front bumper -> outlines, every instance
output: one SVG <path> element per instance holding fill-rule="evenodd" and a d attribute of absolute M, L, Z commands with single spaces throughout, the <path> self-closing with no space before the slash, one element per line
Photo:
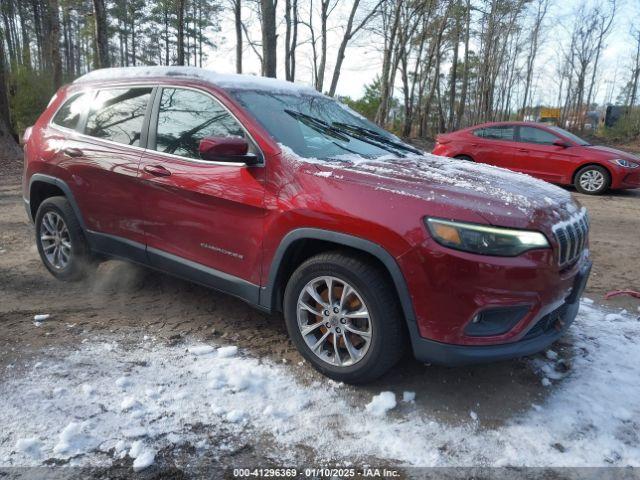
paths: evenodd
<path fill-rule="evenodd" d="M 508 343 L 493 345 L 458 345 L 443 343 L 421 337 L 415 324 L 409 325 L 413 350 L 415 358 L 423 362 L 452 366 L 499 361 L 530 355 L 544 350 L 564 334 L 576 317 L 579 309 L 580 298 L 585 288 L 591 269 L 592 263 L 588 260 L 582 264 L 580 271 L 575 277 L 574 284 L 571 292 L 562 305 L 538 320 L 520 340 Z"/>

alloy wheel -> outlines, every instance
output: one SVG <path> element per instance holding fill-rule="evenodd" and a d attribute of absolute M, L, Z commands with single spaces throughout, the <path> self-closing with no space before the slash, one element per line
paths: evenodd
<path fill-rule="evenodd" d="M 71 259 L 72 251 L 71 239 L 68 228 L 63 218 L 55 212 L 50 211 L 43 216 L 40 228 L 39 237 L 44 255 L 49 264 L 57 270 L 62 270 L 68 265 Z"/>
<path fill-rule="evenodd" d="M 370 346 L 373 332 L 369 311 L 362 297 L 350 283 L 333 276 L 320 276 L 308 282 L 299 295 L 297 307 L 297 324 L 303 339 L 313 354 L 328 364 L 340 367 L 345 367 L 356 364 L 364 358 Z"/>
<path fill-rule="evenodd" d="M 601 189 L 605 183 L 605 178 L 601 171 L 595 170 L 586 170 L 580 177 L 580 186 L 586 191 L 591 192 L 595 192 Z"/>

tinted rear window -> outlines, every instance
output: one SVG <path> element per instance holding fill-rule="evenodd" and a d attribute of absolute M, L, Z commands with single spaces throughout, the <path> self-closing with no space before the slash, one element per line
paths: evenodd
<path fill-rule="evenodd" d="M 123 88 L 117 89 L 100 90 L 92 103 L 87 122 L 85 133 L 88 135 L 116 142 L 139 147 L 143 123 L 152 88 Z"/>
<path fill-rule="evenodd" d="M 58 111 L 55 115 L 52 121 L 56 125 L 71 129 L 77 128 L 79 120 L 87 104 L 88 97 L 88 93 L 79 93 L 69 98 Z"/>
<path fill-rule="evenodd" d="M 473 132 L 474 135 L 482 138 L 502 140 L 514 140 L 514 130 L 515 130 L 513 126 L 497 126 L 495 127 L 487 127 L 478 129 Z"/>

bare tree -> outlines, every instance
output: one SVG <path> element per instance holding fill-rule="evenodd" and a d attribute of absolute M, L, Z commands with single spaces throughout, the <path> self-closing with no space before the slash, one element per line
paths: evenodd
<path fill-rule="evenodd" d="M 526 66 L 526 73 L 522 106 L 522 117 L 524 117 L 526 107 L 528 106 L 529 96 L 534 68 L 535 60 L 537 55 L 539 43 L 539 39 L 543 21 L 547 13 L 549 2 L 549 0 L 537 0 L 536 7 L 536 14 L 533 27 L 529 41 L 529 48 Z"/>
<path fill-rule="evenodd" d="M 386 0 L 379 0 L 377 4 L 365 14 L 363 18 L 354 26 L 354 20 L 361 0 L 354 0 L 352 6 L 344 32 L 338 50 L 329 92 L 330 97 L 335 95 L 347 46 L 354 36 L 368 24 L 373 17 L 378 14 L 380 8 Z"/>
<path fill-rule="evenodd" d="M 633 108 L 636 103 L 637 94 L 638 90 L 638 84 L 640 76 L 640 30 L 636 30 L 634 33 L 636 44 L 636 49 L 634 63 L 632 70 L 632 76 L 630 84 L 630 89 L 629 98 L 627 103 L 629 107 Z"/>
<path fill-rule="evenodd" d="M 609 0 L 610 6 L 609 11 L 598 12 L 597 33 L 598 40 L 597 41 L 595 57 L 593 66 L 589 90 L 587 96 L 587 108 L 590 108 L 591 105 L 594 86 L 596 82 L 596 77 L 600 56 L 603 49 L 605 40 L 611 30 L 615 16 L 617 6 L 616 4 L 616 0 Z"/>

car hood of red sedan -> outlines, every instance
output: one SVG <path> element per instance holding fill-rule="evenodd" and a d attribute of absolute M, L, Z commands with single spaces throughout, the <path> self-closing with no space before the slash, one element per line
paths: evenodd
<path fill-rule="evenodd" d="M 638 162 L 640 161 L 640 157 L 617 149 L 605 146 L 600 146 L 590 145 L 585 147 L 590 153 L 595 151 L 602 155 L 603 158 L 610 159 L 622 158 L 628 160 Z"/>
<path fill-rule="evenodd" d="M 553 224 L 565 220 L 577 212 L 580 207 L 572 198 L 569 192 L 548 183 L 523 174 L 496 167 L 426 154 L 404 158 L 379 158 L 373 160 L 347 156 L 333 161 L 317 161 L 312 163 L 321 171 L 314 174 L 318 176 L 367 185 L 377 190 L 394 193 L 401 196 L 421 199 L 433 206 L 446 206 L 449 211 L 453 208 L 469 211 L 481 216 L 490 224 L 516 228 L 544 227 L 548 231 Z M 431 214 L 427 206 L 425 213 Z"/>

